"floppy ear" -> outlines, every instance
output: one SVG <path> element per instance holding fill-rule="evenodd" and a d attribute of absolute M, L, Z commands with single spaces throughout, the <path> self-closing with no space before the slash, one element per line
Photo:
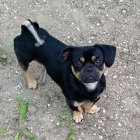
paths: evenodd
<path fill-rule="evenodd" d="M 62 59 L 64 60 L 68 60 L 70 57 L 70 55 L 73 50 L 73 48 L 71 47 L 67 47 L 69 48 L 64 49 L 61 54 Z"/>
<path fill-rule="evenodd" d="M 101 44 L 97 44 L 97 46 L 99 46 L 102 51 L 104 55 L 105 60 L 105 64 L 107 67 L 111 67 L 113 64 L 115 59 L 116 51 L 116 47 L 114 46 Z"/>

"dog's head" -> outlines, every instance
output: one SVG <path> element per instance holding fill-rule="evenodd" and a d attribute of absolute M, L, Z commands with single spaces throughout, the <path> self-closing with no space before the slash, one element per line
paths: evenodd
<path fill-rule="evenodd" d="M 73 74 L 77 79 L 88 87 L 91 87 L 91 89 L 95 87 L 102 76 L 105 70 L 105 67 L 110 67 L 113 65 L 115 57 L 116 51 L 116 47 L 108 45 L 97 44 L 93 46 L 83 47 L 70 47 L 65 49 L 62 53 L 62 58 L 65 60 L 69 61 L 69 62 L 71 65 L 71 69 Z"/>

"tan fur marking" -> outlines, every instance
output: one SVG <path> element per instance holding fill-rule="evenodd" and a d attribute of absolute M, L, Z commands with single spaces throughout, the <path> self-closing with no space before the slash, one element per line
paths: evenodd
<path fill-rule="evenodd" d="M 78 110 L 80 111 L 74 111 L 73 114 L 73 120 L 77 123 L 81 122 L 81 121 L 83 118 L 83 111 L 81 107 L 78 107 Z"/>
<path fill-rule="evenodd" d="M 85 102 L 87 103 L 83 104 L 83 109 L 84 107 L 85 112 L 88 112 L 92 107 L 94 103 L 92 102 Z"/>
<path fill-rule="evenodd" d="M 80 72 L 77 72 L 75 71 L 73 66 L 71 66 L 72 71 L 75 77 L 80 80 Z"/>
<path fill-rule="evenodd" d="M 104 64 L 103 68 L 103 72 L 104 74 L 106 67 L 104 62 Z"/>
<path fill-rule="evenodd" d="M 98 112 L 100 109 L 101 108 L 98 108 L 95 104 L 94 106 L 92 102 L 92 104 L 90 103 L 89 103 L 86 105 L 85 112 L 93 114 L 94 113 Z"/>
<path fill-rule="evenodd" d="M 92 56 L 91 59 L 93 62 L 96 60 L 96 56 Z"/>
<path fill-rule="evenodd" d="M 83 64 L 85 62 L 85 58 L 83 57 L 81 57 L 80 60 Z"/>
<path fill-rule="evenodd" d="M 31 75 L 28 71 L 29 70 L 25 71 L 24 70 L 24 74 L 27 81 L 28 87 L 31 89 L 35 89 L 37 86 L 37 82 L 33 79 Z"/>
<path fill-rule="evenodd" d="M 106 68 L 105 64 L 103 64 L 103 69 L 104 70 L 100 71 L 100 79 L 104 73 Z"/>

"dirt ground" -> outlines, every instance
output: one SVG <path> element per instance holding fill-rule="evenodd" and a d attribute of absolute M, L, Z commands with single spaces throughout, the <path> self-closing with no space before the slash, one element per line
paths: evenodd
<path fill-rule="evenodd" d="M 39 22 L 40 26 L 48 30 L 48 32 L 65 43 L 77 46 L 82 45 L 89 45 L 99 43 L 114 44 L 117 48 L 117 54 L 115 62 L 111 68 L 106 70 L 107 88 L 102 95 L 101 98 L 97 104 L 101 109 L 98 113 L 92 115 L 84 114 L 84 119 L 80 124 L 76 124 L 72 121 L 70 122 L 72 127 L 74 130 L 74 140 L 140 140 L 140 1 L 138 0 L 0 0 L 0 50 L 7 56 L 8 60 L 6 65 L 0 64 L 0 127 L 12 131 L 12 133 L 4 136 L 0 136 L 0 140 L 13 140 L 17 131 L 23 126 L 20 125 L 27 125 L 30 131 L 38 137 L 38 139 L 55 140 L 67 140 L 70 129 L 64 125 L 58 125 L 58 116 L 62 115 L 66 112 L 71 113 L 71 112 L 66 103 L 63 95 L 59 87 L 47 76 L 45 85 L 42 81 L 43 71 L 43 66 L 35 62 L 31 63 L 31 69 L 38 82 L 38 88 L 35 90 L 28 89 L 24 78 L 20 68 L 17 64 L 16 58 L 13 49 L 13 38 L 20 33 L 20 26 L 26 18 Z M 33 102 L 33 108 L 27 111 L 27 120 L 19 124 L 18 117 L 18 105 L 16 101 L 17 96 L 19 96 L 23 99 L 29 98 L 28 99 Z M 19 139 L 26 140 L 22 135 Z"/>

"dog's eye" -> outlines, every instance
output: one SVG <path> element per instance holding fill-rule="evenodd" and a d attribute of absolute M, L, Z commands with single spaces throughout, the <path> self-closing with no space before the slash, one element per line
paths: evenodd
<path fill-rule="evenodd" d="M 82 65 L 82 63 L 80 61 L 76 61 L 75 64 L 77 67 L 81 67 Z"/>

